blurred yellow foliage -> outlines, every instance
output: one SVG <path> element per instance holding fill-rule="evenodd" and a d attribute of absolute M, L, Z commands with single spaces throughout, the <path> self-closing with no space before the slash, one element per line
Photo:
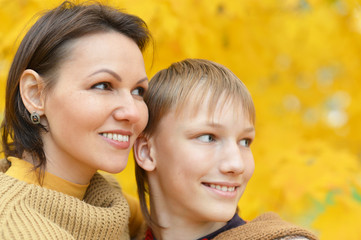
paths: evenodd
<path fill-rule="evenodd" d="M 243 0 L 236 1 L 218 0 L 107 0 L 109 4 L 122 8 L 143 18 L 148 24 L 154 36 L 154 51 L 148 51 L 145 57 L 149 77 L 172 62 L 191 57 L 210 59 L 226 65 L 247 85 L 255 101 L 257 116 L 257 137 L 252 148 L 256 163 L 256 171 L 240 203 L 241 215 L 248 220 L 265 211 L 275 211 L 288 220 L 311 229 L 323 239 L 361 239 L 361 230 L 359 226 L 361 219 L 361 130 L 359 126 L 361 117 L 361 95 L 359 91 L 361 75 L 361 7 L 358 0 Z M 0 109 L 4 107 L 6 75 L 19 40 L 28 26 L 34 21 L 33 14 L 56 5 L 61 1 L 23 0 L 0 0 Z M 117 175 L 125 191 L 135 195 L 134 163 L 131 155 L 129 165 L 125 171 Z"/>

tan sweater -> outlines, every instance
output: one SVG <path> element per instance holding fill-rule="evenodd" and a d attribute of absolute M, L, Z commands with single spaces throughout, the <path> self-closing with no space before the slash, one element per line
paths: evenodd
<path fill-rule="evenodd" d="M 98 173 L 93 177 L 82 201 L 74 197 L 38 186 L 21 181 L 0 172 L 0 239 L 19 239 L 23 240 L 34 239 L 122 239 L 129 239 L 128 221 L 130 213 L 128 205 L 120 190 L 115 188 Z M 3 162 L 0 165 L 0 169 L 3 173 L 6 169 Z"/>
<path fill-rule="evenodd" d="M 250 221 L 245 224 L 225 231 L 216 236 L 211 240 L 318 240 L 317 236 L 307 230 L 287 222 L 283 220 L 275 213 L 271 212 L 267 212 Z M 148 239 L 152 239 L 146 237 L 147 226 L 143 225 L 143 231 L 139 233 L 136 239 L 139 240 Z"/>
<path fill-rule="evenodd" d="M 297 226 L 282 220 L 276 213 L 269 212 L 259 216 L 253 220 L 245 224 L 235 228 L 231 229 L 220 234 L 212 240 L 277 240 L 292 240 L 305 239 L 314 240 L 318 239 L 314 234 L 309 231 Z"/>

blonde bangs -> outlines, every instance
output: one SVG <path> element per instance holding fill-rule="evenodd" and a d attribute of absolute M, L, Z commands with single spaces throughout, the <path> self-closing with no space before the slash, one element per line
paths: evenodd
<path fill-rule="evenodd" d="M 233 103 L 235 110 L 242 109 L 244 115 L 248 116 L 251 123 L 255 124 L 255 108 L 250 94 L 243 82 L 237 78 L 237 76 L 224 66 L 207 60 L 197 59 L 188 59 L 173 64 L 168 68 L 160 71 L 151 79 L 148 92 L 144 98 L 149 110 L 149 121 L 144 133 L 146 135 L 151 135 L 156 129 L 157 124 L 163 116 L 172 110 L 177 114 L 181 113 L 185 107 L 192 107 L 195 114 L 202 103 L 203 104 L 208 96 L 212 96 L 208 100 L 210 116 L 214 113 L 215 109 L 218 104 L 224 104 L 229 101 Z"/>
<path fill-rule="evenodd" d="M 215 115 L 219 105 L 222 109 L 225 105 L 230 103 L 234 108 L 235 114 L 248 117 L 251 124 L 255 125 L 255 111 L 253 101 L 249 92 L 244 84 L 227 68 L 211 61 L 199 59 L 185 59 L 187 60 L 175 63 L 166 69 L 159 71 L 150 81 L 149 88 L 144 97 L 144 100 L 148 106 L 149 116 L 148 124 L 143 132 L 144 137 L 153 137 L 161 120 L 165 115 L 174 110 L 176 114 L 182 114 L 182 110 L 189 107 L 193 108 L 193 113 L 196 114 L 199 108 L 204 104 L 208 104 L 209 108 L 208 114 L 212 119 Z M 147 174 L 145 170 L 136 165 L 136 179 L 141 207 L 147 223 L 151 226 L 159 226 L 156 222 L 151 219 L 147 205 L 146 198 L 147 194 L 151 194 L 149 190 Z"/>

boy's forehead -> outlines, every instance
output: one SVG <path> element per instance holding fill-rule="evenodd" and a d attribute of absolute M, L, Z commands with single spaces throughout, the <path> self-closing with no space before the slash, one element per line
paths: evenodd
<path fill-rule="evenodd" d="M 214 121 L 226 111 L 230 110 L 234 114 L 236 118 L 245 117 L 248 115 L 245 110 L 241 101 L 234 98 L 226 98 L 224 95 L 216 101 L 212 101 L 211 94 L 208 94 L 208 96 L 204 98 L 191 97 L 187 99 L 183 102 L 179 104 L 174 108 L 174 112 L 177 117 L 184 118 L 193 118 L 201 116 L 208 118 L 210 121 Z"/>

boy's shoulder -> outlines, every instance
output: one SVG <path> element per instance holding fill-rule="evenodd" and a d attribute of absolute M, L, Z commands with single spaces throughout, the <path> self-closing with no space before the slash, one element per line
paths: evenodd
<path fill-rule="evenodd" d="M 267 212 L 250 221 L 245 224 L 235 228 L 226 231 L 218 235 L 214 240 L 220 240 L 225 239 L 229 240 L 252 239 L 258 240 L 256 239 L 283 240 L 291 240 L 289 239 L 297 240 L 295 239 L 303 240 L 307 239 L 312 240 L 317 240 L 318 238 L 311 232 L 301 227 L 295 225 L 291 223 L 284 221 L 280 216 L 275 213 L 271 212 Z"/>

